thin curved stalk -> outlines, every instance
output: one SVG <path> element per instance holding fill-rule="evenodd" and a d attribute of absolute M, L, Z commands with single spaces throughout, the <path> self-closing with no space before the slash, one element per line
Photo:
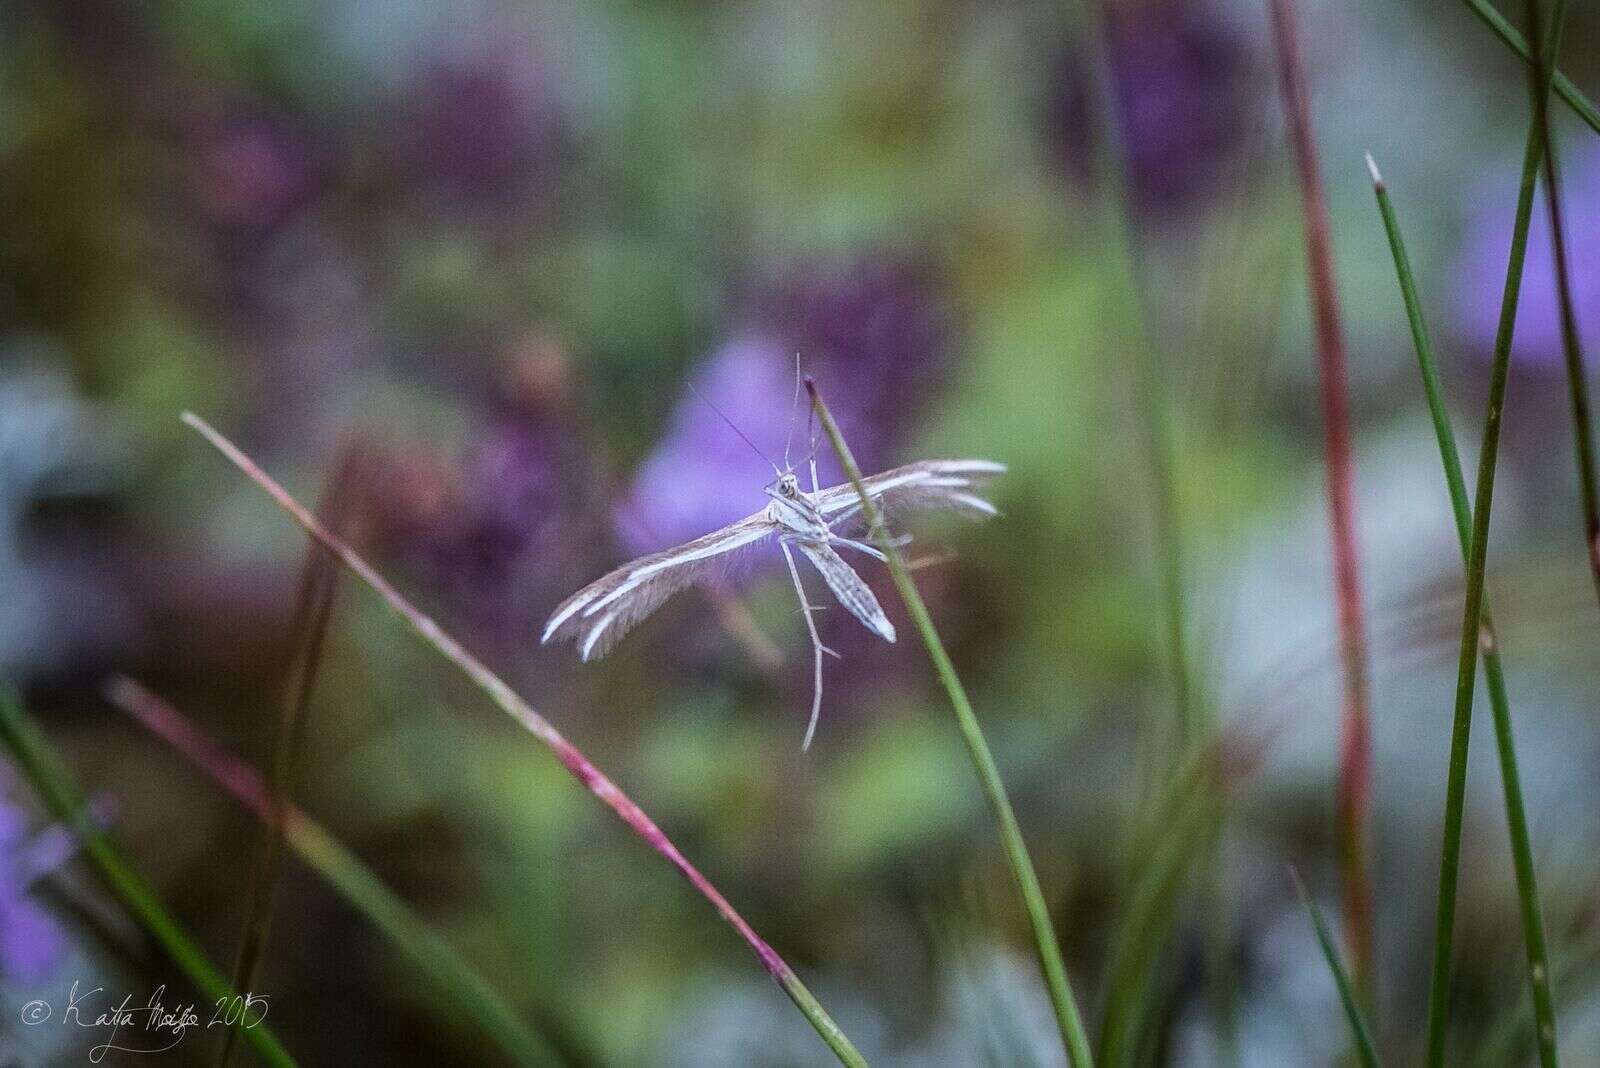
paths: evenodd
<path fill-rule="evenodd" d="M 1590 938 L 1587 943 L 1569 944 L 1556 952 L 1554 963 L 1558 1001 L 1563 1005 L 1587 1004 L 1600 984 L 1600 950 Z M 1498 1023 L 1477 1042 L 1470 1068 L 1499 1068 L 1526 1060 L 1525 1048 L 1536 1044 L 1530 1020 L 1515 1010 L 1502 1013 Z"/>
<path fill-rule="evenodd" d="M 1040 964 L 1072 1068 L 1091 1068 L 1094 1059 L 1066 971 L 1040 885 L 1000 775 L 964 688 L 947 653 L 894 540 L 888 534 L 880 511 L 864 488 L 862 473 L 822 397 L 809 376 L 804 383 L 821 424 L 859 497 L 874 542 L 884 555 L 894 582 L 925 645 L 953 707 L 959 729 L 996 820 L 1005 853 L 1029 919 Z"/>
<path fill-rule="evenodd" d="M 316 540 L 368 586 L 428 644 L 459 669 L 502 710 L 552 751 L 565 768 L 653 849 L 677 869 L 754 951 L 765 968 L 844 1065 L 865 1066 L 865 1060 L 787 963 L 761 937 L 640 808 L 496 674 L 411 603 L 347 544 L 328 531 L 311 513 L 237 447 L 197 415 L 185 411 L 181 419 L 198 432 L 280 506 Z"/>
<path fill-rule="evenodd" d="M 277 823 L 285 843 L 381 932 L 449 997 L 462 1018 L 474 1021 L 516 1064 L 537 1068 L 567 1063 L 548 1040 L 527 1028 L 516 1013 L 487 982 L 350 851 L 335 836 L 291 802 L 274 802 L 273 790 L 256 770 L 234 757 L 175 708 L 128 677 L 118 677 L 107 689 L 107 700 L 149 732 L 165 742 L 197 770 L 251 811 L 266 829 Z"/>
<path fill-rule="evenodd" d="M 0 683 L 0 738 L 53 817 L 71 828 L 112 894 L 210 1004 L 238 996 L 220 972 L 214 968 L 195 939 L 162 905 L 155 891 L 131 866 L 89 815 L 83 794 L 41 730 L 28 719 L 14 691 Z M 263 1062 L 278 1068 L 293 1068 L 296 1062 L 263 1021 L 249 1026 L 235 1025 Z"/>
<path fill-rule="evenodd" d="M 232 979 L 237 990 L 253 989 L 271 929 L 289 800 L 293 790 L 306 727 L 306 717 L 315 686 L 338 585 L 338 567 L 321 547 L 310 540 L 301 570 L 290 631 L 290 653 L 285 663 L 287 683 L 282 694 L 281 714 L 274 749 L 271 783 L 261 837 L 250 881 L 250 904 Z M 329 527 L 337 531 L 351 507 L 354 477 L 359 464 L 358 454 L 350 450 L 339 463 L 324 492 L 324 509 Z M 219 1068 L 227 1068 L 236 1045 L 237 1031 L 229 1031 L 218 1057 Z"/>
<path fill-rule="evenodd" d="M 1462 628 L 1446 798 L 1427 1030 L 1426 1061 L 1430 1068 L 1443 1068 L 1448 1017 L 1451 959 L 1471 717 L 1477 653 L 1484 636 L 1481 628 L 1488 532 L 1506 384 L 1528 236 L 1543 147 L 1541 124 L 1536 115 L 1528 133 L 1494 355 L 1472 512 L 1472 537 L 1466 575 L 1467 585 Z M 1566 0 L 1555 0 L 1545 56 L 1558 53 Z M 1548 64 L 1540 64 L 1544 71 L 1534 73 L 1532 93 L 1536 113 L 1549 90 Z M 1539 32 L 1537 1 L 1530 4 L 1530 37 L 1538 42 L 1544 35 Z"/>
<path fill-rule="evenodd" d="M 1106 999 L 1102 1015 L 1099 1054 L 1102 1065 L 1110 1068 L 1135 1063 L 1136 1050 L 1151 999 L 1150 974 L 1162 943 L 1173 924 L 1193 857 L 1203 853 L 1223 823 L 1223 808 L 1218 797 L 1204 796 L 1209 783 L 1203 778 L 1192 783 L 1197 788 L 1173 799 L 1186 802 L 1173 811 L 1161 837 L 1152 844 L 1136 878 L 1130 880 L 1126 904 L 1109 948 L 1105 973 Z M 1212 753 L 1198 749 L 1202 770 L 1212 763 Z"/>
<path fill-rule="evenodd" d="M 1188 627 L 1185 535 L 1179 487 L 1177 429 L 1165 379 L 1165 368 L 1151 328 L 1152 300 L 1145 273 L 1132 184 L 1128 172 L 1129 148 L 1116 96 L 1112 42 L 1104 0 L 1083 0 L 1081 8 L 1096 55 L 1092 113 L 1097 117 L 1092 139 L 1095 169 L 1105 191 L 1102 215 L 1112 275 L 1125 292 L 1123 324 L 1132 358 L 1135 399 L 1149 475 L 1165 653 L 1172 686 L 1174 721 L 1170 764 L 1158 765 L 1157 780 L 1178 773 L 1189 753 L 1210 743 L 1216 727 L 1213 709 L 1194 681 Z M 1204 900 L 1207 952 L 1205 968 L 1219 1032 L 1227 1044 L 1235 1028 L 1230 973 L 1224 961 L 1229 919 L 1220 889 L 1225 878 L 1220 851 L 1225 822 L 1220 822 L 1211 847 L 1203 856 L 1186 854 L 1184 860 L 1209 867 L 1211 887 Z M 1136 833 L 1165 830 L 1158 818 L 1140 812 L 1135 819 Z M 1124 981 L 1144 991 L 1146 976 L 1124 974 Z M 1102 1050 L 1113 1023 L 1108 1016 L 1102 1022 Z M 1152 941 L 1166 936 L 1168 928 L 1145 932 Z M 1154 954 L 1134 958 L 1134 966 L 1147 964 Z M 1126 889 L 1131 898 L 1138 895 L 1138 886 L 1130 883 Z M 1176 912 L 1175 906 L 1165 914 L 1168 921 Z"/>
<path fill-rule="evenodd" d="M 1109 251 L 1120 263 L 1117 273 L 1125 292 L 1126 328 L 1133 357 L 1137 404 L 1150 474 L 1163 614 L 1163 633 L 1172 685 L 1178 744 L 1172 748 L 1175 762 L 1208 732 L 1193 693 L 1188 640 L 1183 528 L 1178 491 L 1174 437 L 1160 358 L 1151 334 L 1126 160 L 1127 154 L 1116 104 L 1109 36 L 1101 0 L 1086 0 L 1083 9 L 1097 53 L 1094 102 L 1099 134 L 1094 139 L 1095 164 L 1111 194 L 1111 204 L 1105 215 Z"/>
<path fill-rule="evenodd" d="M 1308 892 L 1297 871 L 1291 865 L 1289 873 L 1298 895 L 1312 923 L 1320 947 L 1332 973 L 1351 1032 L 1358 1059 L 1364 1068 L 1378 1068 L 1379 1063 L 1370 1031 L 1351 982 L 1341 962 L 1332 937 L 1320 909 Z"/>
<path fill-rule="evenodd" d="M 1532 64 L 1534 59 L 1526 40 L 1515 27 L 1486 0 L 1464 0 L 1473 13 L 1519 57 L 1526 63 Z M 1600 134 L 1600 110 L 1558 69 L 1551 80 L 1551 89 L 1595 132 Z"/>
<path fill-rule="evenodd" d="M 1484 595 L 1481 618 L 1485 677 L 1495 731 L 1533 1006 L 1538 1050 L 1543 1068 L 1553 1068 L 1556 1062 L 1554 998 L 1542 914 L 1521 787 L 1505 679 L 1487 594 Z M 1471 508 L 1458 451 L 1433 354 L 1430 337 L 1394 208 L 1375 162 L 1366 157 L 1395 264 L 1443 466 L 1464 563 L 1470 560 L 1472 533 Z"/>
<path fill-rule="evenodd" d="M 1548 211 L 1563 353 L 1571 406 L 1585 550 L 1596 592 L 1600 598 L 1600 491 L 1597 487 L 1596 467 L 1584 357 L 1575 314 L 1568 255 L 1567 234 L 1558 165 L 1558 146 L 1552 135 L 1547 97 L 1535 91 L 1534 110 L 1544 148 L 1545 197 Z M 1554 52 L 1539 58 L 1534 67 L 1537 84 L 1546 84 L 1557 57 Z"/>

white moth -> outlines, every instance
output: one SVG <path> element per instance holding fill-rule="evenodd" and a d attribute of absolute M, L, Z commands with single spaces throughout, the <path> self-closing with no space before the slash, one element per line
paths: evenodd
<path fill-rule="evenodd" d="M 822 654 L 839 655 L 821 644 L 812 614 L 820 609 L 809 603 L 792 550 L 797 549 L 818 571 L 837 600 L 868 629 L 888 642 L 896 641 L 896 631 L 868 586 L 834 548 L 840 545 L 882 560 L 885 556 L 871 545 L 838 532 L 860 522 L 861 500 L 850 482 L 824 489 L 818 487 L 815 460 L 810 461 L 812 491 L 803 491 L 791 465 L 780 471 L 774 464 L 775 479 L 764 488 L 770 500 L 763 510 L 719 530 L 669 550 L 641 557 L 588 584 L 557 607 L 544 628 L 541 641 L 573 639 L 584 662 L 603 656 L 631 628 L 712 567 L 728 560 L 731 554 L 775 537 L 788 566 L 814 649 L 814 699 L 803 747 L 808 748 L 817 725 L 822 693 Z M 1004 464 L 986 460 L 927 460 L 900 467 L 863 479 L 867 494 L 885 515 L 917 509 L 954 508 L 987 517 L 996 514 L 995 506 L 972 492 L 982 480 L 1007 470 Z"/>

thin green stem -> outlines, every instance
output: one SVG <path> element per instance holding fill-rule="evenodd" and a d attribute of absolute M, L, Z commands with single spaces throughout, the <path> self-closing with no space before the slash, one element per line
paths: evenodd
<path fill-rule="evenodd" d="M 475 1022 L 516 1064 L 537 1068 L 566 1063 L 547 1039 L 530 1030 L 496 990 L 333 835 L 292 803 L 275 803 L 272 790 L 257 771 L 233 757 L 172 706 L 125 676 L 114 680 L 106 694 L 111 703 L 190 762 L 200 772 L 243 804 L 268 828 L 277 822 L 285 843 L 325 880 L 358 912 L 368 920 L 448 998 L 463 1018 Z"/>
<path fill-rule="evenodd" d="M 1466 576 L 1467 584 L 1460 648 L 1446 798 L 1427 1031 L 1426 1062 L 1430 1068 L 1443 1068 L 1449 1009 L 1450 973 L 1470 730 L 1477 652 L 1485 637 L 1482 630 L 1487 543 L 1506 384 L 1528 237 L 1543 147 L 1541 125 L 1536 114 L 1528 133 L 1494 354 L 1472 514 L 1472 536 Z M 1545 56 L 1558 54 L 1566 0 L 1555 0 Z M 1547 64 L 1542 75 L 1535 73 L 1533 92 L 1535 112 L 1549 89 Z M 1530 4 L 1530 38 L 1539 41 L 1537 2 Z"/>
<path fill-rule="evenodd" d="M 1596 592 L 1600 598 L 1600 492 L 1597 488 L 1596 468 L 1584 358 L 1576 319 L 1569 266 L 1567 238 L 1558 163 L 1559 146 L 1552 133 L 1546 97 L 1535 91 L 1534 111 L 1544 145 L 1545 194 L 1550 226 L 1560 328 L 1573 422 L 1585 550 Z M 1533 70 L 1539 86 L 1545 83 L 1558 57 L 1553 53 L 1539 57 Z"/>
<path fill-rule="evenodd" d="M 1481 624 L 1486 546 L 1510 344 L 1538 166 L 1534 142 L 1530 140 L 1512 242 L 1511 261 L 1491 377 L 1484 437 L 1480 452 L 1471 546 L 1467 567 L 1467 584 L 1448 772 L 1428 1025 L 1427 1064 L 1436 1068 L 1444 1064 L 1444 1041 L 1448 1012 L 1450 964 L 1471 717 L 1477 651 L 1482 640 Z"/>
<path fill-rule="evenodd" d="M 1517 55 L 1526 63 L 1532 64 L 1534 59 L 1526 40 L 1517 29 L 1486 0 L 1463 0 L 1473 13 Z M 1563 73 L 1556 70 L 1550 86 L 1593 131 L 1600 134 L 1600 111 Z"/>
<path fill-rule="evenodd" d="M 957 724 L 997 822 L 1002 844 L 1031 925 L 1038 957 L 1072 1068 L 1091 1068 L 1093 1061 L 1089 1043 L 1071 988 L 1038 878 L 999 773 L 969 699 L 894 541 L 888 535 L 881 513 L 864 488 L 862 473 L 814 383 L 808 377 L 805 384 L 820 422 L 859 497 L 873 540 L 885 557 L 892 576 L 954 708 Z"/>
<path fill-rule="evenodd" d="M 1320 947 L 1332 973 L 1351 1032 L 1359 1061 L 1366 1068 L 1378 1068 L 1379 1063 L 1370 1030 L 1352 984 L 1341 962 L 1333 939 L 1320 909 L 1305 887 L 1297 871 L 1291 865 L 1289 873 L 1298 895 L 1312 922 Z"/>
<path fill-rule="evenodd" d="M 1097 168 L 1111 193 L 1112 206 L 1105 212 L 1108 247 L 1120 262 L 1120 279 L 1125 289 L 1126 327 L 1134 357 L 1137 397 L 1151 479 L 1166 650 L 1172 681 L 1179 744 L 1174 749 L 1175 760 L 1202 735 L 1192 690 L 1186 619 L 1183 537 L 1172 428 L 1160 359 L 1149 328 L 1126 156 L 1111 75 L 1112 59 L 1102 0 L 1085 0 L 1088 33 L 1097 48 L 1095 105 L 1099 129 L 1094 141 Z"/>
<path fill-rule="evenodd" d="M 43 733 L 28 720 L 15 693 L 0 684 L 0 738 L 51 814 L 72 829 L 111 892 L 210 1004 L 238 996 L 221 973 L 214 968 L 193 936 L 163 907 L 153 887 L 140 877 L 90 816 L 81 791 Z M 262 1021 L 246 1027 L 242 1021 L 237 1027 L 264 1062 L 281 1068 L 293 1068 L 294 1059 Z"/>
<path fill-rule="evenodd" d="M 1174 726 L 1170 765 L 1156 760 L 1160 780 L 1180 772 L 1187 755 L 1206 745 L 1215 726 L 1204 696 L 1195 693 L 1187 625 L 1184 537 L 1173 413 L 1166 390 L 1163 362 L 1150 327 L 1150 295 L 1145 280 L 1133 193 L 1128 173 L 1128 149 L 1112 76 L 1114 58 L 1104 0 L 1083 0 L 1087 36 L 1096 50 L 1093 112 L 1097 118 L 1092 138 L 1096 170 L 1104 191 L 1102 212 L 1107 248 L 1117 262 L 1113 274 L 1125 290 L 1123 322 L 1132 356 L 1135 396 L 1149 473 L 1165 654 L 1172 687 Z M 1210 892 L 1203 900 L 1207 932 L 1207 974 L 1220 1035 L 1230 1036 L 1235 1027 L 1224 964 L 1230 923 L 1223 894 Z M 1124 1002 L 1114 994 L 1108 1001 L 1101 1032 L 1102 1051 L 1118 1049 L 1113 1011 Z M 1212 850 L 1200 861 L 1210 869 L 1214 891 L 1224 878 L 1220 859 L 1221 823 Z M 1170 826 L 1142 812 L 1135 819 L 1135 834 L 1166 831 Z M 1175 902 L 1159 916 L 1161 927 L 1144 932 L 1152 944 L 1164 937 L 1177 910 Z M 1124 970 L 1120 980 L 1143 995 L 1148 977 Z M 1154 953 L 1127 957 L 1130 968 L 1149 967 Z M 1137 899 L 1140 887 L 1131 881 L 1127 888 L 1130 900 Z M 1174 894 L 1184 885 L 1179 872 L 1173 878 Z M 1124 1022 L 1136 1019 L 1136 1012 L 1122 1015 Z M 1185 864 L 1194 859 L 1193 851 L 1184 854 Z"/>
<path fill-rule="evenodd" d="M 789 965 L 748 923 L 638 805 L 491 669 L 407 599 L 349 545 L 335 535 L 246 454 L 197 415 L 186 411 L 181 417 L 292 517 L 297 523 L 383 600 L 422 640 L 463 673 L 492 702 L 548 748 L 585 789 L 613 811 L 637 835 L 682 874 L 757 955 L 762 964 L 841 1062 L 854 1068 L 867 1063 Z"/>
<path fill-rule="evenodd" d="M 1495 732 L 1518 896 L 1541 1065 L 1551 1068 L 1556 1064 L 1554 999 L 1544 928 L 1521 786 L 1505 679 L 1487 593 L 1480 609 L 1484 668 Z M 1471 505 L 1421 303 L 1392 202 L 1378 169 L 1369 155 L 1368 162 L 1379 207 L 1392 252 L 1443 465 L 1464 563 L 1470 561 L 1472 534 Z"/>
<path fill-rule="evenodd" d="M 1130 881 L 1130 891 L 1108 953 L 1105 984 L 1108 992 L 1102 1018 L 1099 1054 L 1102 1065 L 1112 1068 L 1134 1062 L 1141 1021 L 1147 1015 L 1150 992 L 1149 977 L 1161 944 L 1174 919 L 1190 863 L 1204 849 L 1221 825 L 1220 797 L 1209 796 L 1209 779 L 1195 779 L 1192 789 L 1173 795 L 1178 804 L 1170 813 L 1162 836 L 1153 844 L 1137 877 Z M 1214 764 L 1214 754 L 1202 749 L 1201 770 L 1210 770 Z"/>
<path fill-rule="evenodd" d="M 1553 967 L 1558 1001 L 1563 1005 L 1588 1004 L 1600 981 L 1600 950 L 1591 939 L 1559 948 L 1554 956 Z M 1536 1044 L 1531 1021 L 1515 1010 L 1502 1013 L 1495 1027 L 1475 1043 L 1472 1068 L 1501 1068 L 1505 1065 L 1526 1061 L 1525 1047 Z"/>

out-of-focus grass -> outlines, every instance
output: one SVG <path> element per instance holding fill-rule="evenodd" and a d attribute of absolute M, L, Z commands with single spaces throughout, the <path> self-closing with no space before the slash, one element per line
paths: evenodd
<path fill-rule="evenodd" d="M 1535 57 L 1530 51 L 1527 41 L 1517 29 L 1486 0 L 1464 0 L 1471 11 L 1503 41 L 1512 52 L 1530 65 L 1535 64 Z M 1551 87 L 1591 129 L 1600 135 L 1600 112 L 1563 72 L 1554 70 Z"/>
<path fill-rule="evenodd" d="M 1481 610 L 1485 680 L 1494 724 L 1518 896 L 1541 1059 L 1547 1064 L 1554 1063 L 1555 1022 L 1549 962 L 1516 752 L 1505 679 L 1493 618 L 1486 593 Z M 1391 248 L 1446 479 L 1464 564 L 1470 559 L 1472 532 L 1471 506 L 1433 352 L 1432 343 L 1396 214 L 1379 170 L 1369 154 L 1368 161 L 1381 214 Z"/>
<path fill-rule="evenodd" d="M 1583 545 L 1597 595 L 1600 596 L 1600 488 L 1597 477 L 1585 361 L 1576 316 L 1563 189 L 1559 161 L 1561 151 L 1549 115 L 1549 90 L 1559 56 L 1560 24 L 1552 28 L 1551 51 L 1536 54 L 1530 70 L 1533 122 L 1543 147 L 1543 170 L 1562 352 L 1570 400 L 1582 522 Z M 1530 35 L 1537 40 L 1540 21 L 1538 0 L 1527 0 Z"/>
<path fill-rule="evenodd" d="M 884 524 L 882 514 L 864 487 L 863 476 L 829 409 L 809 377 L 805 382 L 815 413 L 861 501 L 863 515 L 873 540 L 885 557 L 896 586 L 909 611 L 954 709 L 959 729 L 997 823 L 1002 845 L 1029 919 L 1038 958 L 1070 1063 L 1076 1068 L 1091 1068 L 1093 1056 L 1034 867 L 998 770 L 965 691 L 898 548 Z"/>
<path fill-rule="evenodd" d="M 747 922 L 634 802 L 488 667 L 407 600 L 348 545 L 333 535 L 305 508 L 245 454 L 197 415 L 186 412 L 182 418 L 292 517 L 301 527 L 383 599 L 423 640 L 464 673 L 493 702 L 548 748 L 587 790 L 615 812 L 630 829 L 674 866 L 754 951 L 766 969 L 842 1063 L 852 1066 L 867 1064 L 850 1041 L 784 959 L 754 931 Z"/>
<path fill-rule="evenodd" d="M 1099 1056 L 1102 1065 L 1117 1066 L 1137 1063 L 1143 1038 L 1149 1037 L 1154 995 L 1152 978 L 1155 964 L 1172 926 L 1197 859 L 1209 852 L 1220 829 L 1221 803 L 1210 789 L 1212 784 L 1207 777 L 1189 782 L 1192 789 L 1175 795 L 1181 799 L 1173 818 L 1158 834 L 1153 848 L 1129 884 L 1130 892 L 1113 935 L 1104 978 L 1106 998 L 1102 1016 Z"/>
<path fill-rule="evenodd" d="M 293 622 L 290 628 L 291 652 L 274 750 L 270 788 L 265 795 L 261 839 L 251 877 L 250 904 L 234 971 L 235 988 L 251 989 L 267 944 L 272 921 L 279 865 L 291 795 L 295 785 L 306 725 L 306 718 L 322 659 L 326 636 L 338 589 L 339 572 L 335 561 L 314 541 L 309 541 L 295 600 Z M 358 452 L 348 450 L 334 469 L 324 496 L 324 512 L 333 512 L 327 522 L 337 531 L 354 509 L 361 458 Z M 234 1045 L 234 1032 L 230 1032 L 219 1060 L 219 1068 L 227 1068 Z"/>
<path fill-rule="evenodd" d="M 1426 1059 L 1431 1068 L 1443 1068 L 1448 1030 L 1453 935 L 1476 661 L 1481 642 L 1487 547 L 1504 401 L 1530 224 L 1544 144 L 1544 110 L 1554 58 L 1559 55 L 1566 0 L 1554 0 L 1547 42 L 1539 28 L 1538 0 L 1529 0 L 1530 38 L 1542 50 L 1530 75 L 1533 117 L 1528 131 L 1488 393 L 1472 511 L 1472 533 L 1466 571 L 1467 585 L 1461 635 L 1446 797 L 1428 1013 Z M 1540 1056 L 1548 1067 L 1555 1062 L 1554 1020 L 1541 1035 Z M 1548 982 L 1548 964 L 1542 966 Z"/>
<path fill-rule="evenodd" d="M 276 802 L 258 772 L 229 755 L 178 711 L 130 679 L 122 678 L 114 681 L 107 695 L 112 703 L 173 748 L 206 777 L 247 807 L 261 822 L 265 833 L 281 833 L 287 844 L 441 990 L 464 1016 L 472 1020 L 517 1064 L 538 1068 L 567 1063 L 549 1041 L 528 1027 L 501 995 L 399 898 L 336 837 L 290 802 Z"/>
<path fill-rule="evenodd" d="M 0 682 L 0 741 L 53 816 L 71 828 L 112 894 L 208 1001 L 218 1003 L 237 994 L 222 975 L 212 966 L 201 947 L 162 904 L 156 892 L 124 858 L 90 816 L 82 793 L 42 732 L 29 719 L 17 694 L 6 684 Z M 242 1021 L 237 1027 L 264 1062 L 282 1068 L 291 1068 L 296 1062 L 263 1021 L 245 1027 Z"/>
<path fill-rule="evenodd" d="M 1336 984 L 1343 1009 L 1350 1027 L 1357 1056 L 1364 1068 L 1378 1068 L 1379 1063 L 1369 1027 L 1348 974 L 1340 960 L 1336 946 L 1320 909 L 1307 890 L 1297 871 L 1291 867 L 1290 876 L 1299 897 L 1313 925 L 1319 945 Z"/>

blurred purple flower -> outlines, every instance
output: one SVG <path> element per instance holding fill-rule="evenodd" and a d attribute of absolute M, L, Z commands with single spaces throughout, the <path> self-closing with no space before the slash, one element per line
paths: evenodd
<path fill-rule="evenodd" d="M 1493 352 L 1513 228 L 1515 178 L 1508 172 L 1474 190 L 1470 203 L 1474 209 L 1452 279 L 1454 327 L 1458 335 L 1484 356 Z M 1584 330 L 1594 324 L 1593 310 L 1600 307 L 1600 243 L 1591 238 L 1600 231 L 1600 148 L 1587 140 L 1563 157 L 1562 184 L 1564 215 L 1575 313 L 1580 337 L 1590 342 L 1586 354 L 1592 363 L 1595 338 Z M 1529 237 L 1514 337 L 1513 356 L 1527 365 L 1559 372 L 1563 365 L 1563 349 L 1548 214 L 1542 202 L 1536 206 Z"/>
<path fill-rule="evenodd" d="M 532 192 L 552 178 L 564 155 L 566 124 L 562 108 L 543 69 L 530 57 L 532 50 L 499 41 L 486 41 L 468 56 L 433 62 L 418 74 L 408 94 L 412 102 L 402 152 L 422 186 L 447 204 L 462 208 L 527 206 Z"/>
<path fill-rule="evenodd" d="M 703 400 L 688 392 L 680 400 L 666 437 L 638 470 L 630 494 L 617 514 L 620 538 L 632 553 L 647 552 L 696 537 L 756 511 L 765 501 L 760 487 L 773 477 L 770 467 L 708 405 L 722 411 L 772 462 L 781 463 L 790 424 L 794 382 L 794 351 L 771 334 L 751 334 L 730 341 L 714 353 L 692 378 Z M 803 425 L 795 434 L 802 456 L 807 447 Z M 804 412 L 796 407 L 795 422 L 804 418 Z M 819 453 L 819 461 L 832 459 Z"/>
<path fill-rule="evenodd" d="M 1217 187 L 1224 167 L 1242 142 L 1253 99 L 1247 76 L 1254 60 L 1241 27 L 1212 4 L 1162 0 L 1147 2 L 1125 0 L 1108 5 L 1106 24 L 1114 95 L 1131 194 L 1139 207 L 1158 212 L 1174 212 L 1191 206 Z M 1047 115 L 1051 145 L 1063 166 L 1078 180 L 1089 181 L 1094 172 L 1091 134 L 1099 119 L 1091 112 L 1095 83 L 1093 50 L 1080 50 L 1060 60 Z"/>
<path fill-rule="evenodd" d="M 681 397 L 664 439 L 639 469 L 627 496 L 616 512 L 621 542 L 632 552 L 647 552 L 688 540 L 758 510 L 766 502 L 760 488 L 773 477 L 770 467 L 704 401 L 716 406 L 774 463 L 780 463 L 792 433 L 791 458 L 799 468 L 810 447 L 807 435 L 809 409 L 803 396 L 795 405 L 795 354 L 800 353 L 804 373 L 814 376 L 838 417 L 858 459 L 868 471 L 882 466 L 938 385 L 950 351 L 949 319 L 930 271 L 903 260 L 873 258 L 846 265 L 819 267 L 797 273 L 757 305 L 757 325 L 722 345 L 698 370 L 691 381 L 705 401 L 688 391 Z M 819 431 L 818 468 L 824 484 L 841 482 L 843 475 Z"/>
<path fill-rule="evenodd" d="M 20 810 L 0 800 L 0 976 L 22 983 L 35 982 L 51 973 L 66 951 L 66 935 L 57 922 L 34 901 L 29 889 L 37 879 L 65 861 L 72 851 L 71 839 L 61 828 L 52 828 L 30 837 L 27 818 Z"/>
<path fill-rule="evenodd" d="M 568 418 L 564 370 L 551 371 L 545 356 L 565 365 L 560 353 L 535 351 L 517 369 L 520 377 L 495 402 L 459 465 L 420 450 L 388 458 L 376 509 L 377 535 L 384 548 L 421 572 L 475 626 L 525 638 L 540 612 L 569 590 L 547 588 L 556 576 L 584 568 L 567 566 L 563 561 L 596 555 L 585 514 L 587 478 L 581 443 Z"/>
<path fill-rule="evenodd" d="M 309 137 L 280 120 L 261 113 L 236 113 L 202 124 L 196 133 L 191 177 L 196 197 L 206 212 L 220 223 L 254 230 L 274 226 L 314 196 L 321 181 L 321 167 Z"/>
<path fill-rule="evenodd" d="M 794 280 L 777 298 L 778 320 L 792 344 L 815 368 L 816 379 L 843 420 L 857 458 L 870 469 L 883 464 L 893 443 L 908 430 L 939 386 L 951 352 L 951 318 L 931 268 L 909 259 L 876 256 L 847 265 L 810 270 Z"/>

